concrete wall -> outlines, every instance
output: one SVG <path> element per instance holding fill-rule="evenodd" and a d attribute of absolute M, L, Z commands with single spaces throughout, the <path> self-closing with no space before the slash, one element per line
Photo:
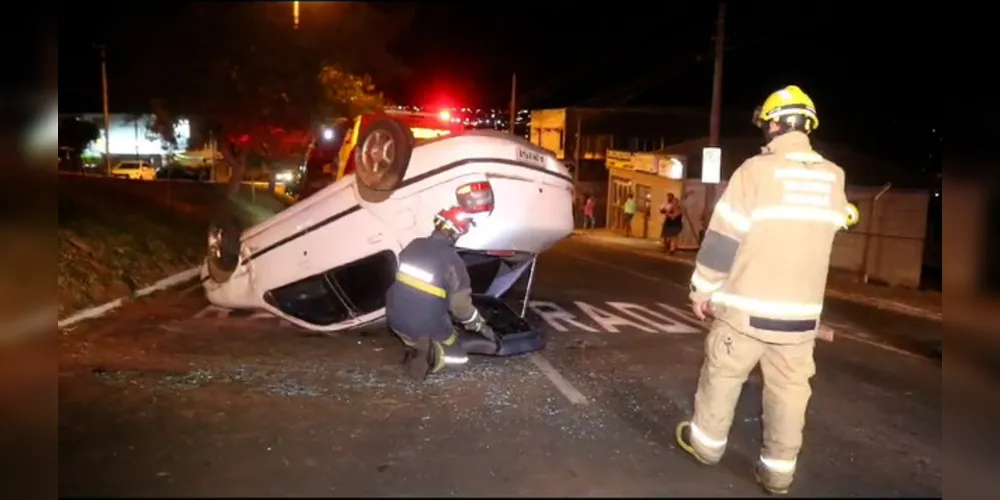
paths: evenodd
<path fill-rule="evenodd" d="M 183 180 L 163 180 L 145 181 L 122 179 L 66 173 L 59 173 L 58 182 L 60 187 L 85 190 L 104 196 L 127 199 L 136 203 L 159 205 L 187 216 L 209 221 L 214 220 L 225 205 L 228 185 L 221 183 L 199 182 Z M 287 201 L 266 192 L 266 183 L 253 183 L 245 182 L 240 187 L 238 198 L 243 206 L 253 206 L 252 210 L 257 211 L 259 207 L 266 212 L 275 213 L 285 208 Z"/>
<path fill-rule="evenodd" d="M 841 231 L 836 237 L 831 256 L 831 267 L 855 273 L 860 277 L 867 273 L 869 280 L 881 282 L 894 286 L 919 287 L 922 269 L 929 197 L 929 192 L 922 190 L 889 190 L 875 204 L 871 201 L 881 188 L 849 186 L 847 190 L 848 199 L 857 205 L 861 214 L 860 222 L 848 231 Z M 705 186 L 698 180 L 687 180 L 685 184 L 685 228 L 681 241 L 682 248 L 696 248 L 698 243 L 697 236 L 702 231 L 705 201 Z M 713 208 L 726 186 L 724 182 L 717 185 L 715 196 L 709 200 L 709 206 Z M 868 258 L 865 263 L 866 245 Z"/>
<path fill-rule="evenodd" d="M 896 286 L 919 287 L 923 263 L 929 192 L 918 190 L 890 190 L 877 200 L 873 199 L 880 189 L 871 187 L 848 187 L 848 197 L 859 209 L 861 216 L 859 223 L 848 231 L 838 232 L 831 257 L 831 266 L 856 273 L 860 276 L 867 275 L 870 279 Z"/>
<path fill-rule="evenodd" d="M 985 234 L 988 230 L 988 221 L 986 210 L 989 192 L 982 185 L 968 181 L 945 179 L 944 184 L 944 193 L 949 199 L 942 218 L 942 228 L 947 227 L 947 238 L 942 238 L 942 255 L 949 265 L 942 268 L 942 290 L 954 295 L 977 293 L 982 285 L 981 276 L 984 272 L 987 248 Z"/>

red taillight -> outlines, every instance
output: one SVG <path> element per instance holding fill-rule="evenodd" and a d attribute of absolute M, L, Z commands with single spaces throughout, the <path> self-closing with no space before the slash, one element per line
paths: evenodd
<path fill-rule="evenodd" d="M 477 182 L 460 186 L 456 191 L 456 196 L 459 206 L 464 211 L 468 213 L 488 213 L 492 211 L 494 203 L 492 188 L 489 182 Z"/>

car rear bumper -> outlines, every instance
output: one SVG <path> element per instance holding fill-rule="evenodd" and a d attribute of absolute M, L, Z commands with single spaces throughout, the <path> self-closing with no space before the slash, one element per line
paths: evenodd
<path fill-rule="evenodd" d="M 519 179 L 511 177 L 497 177 L 486 174 L 494 193 L 494 209 L 489 215 L 476 218 L 476 227 L 458 241 L 457 246 L 464 249 L 483 251 L 497 250 L 523 252 L 534 254 L 542 253 L 570 235 L 574 227 L 572 208 L 572 184 L 555 178 L 546 182 L 536 179 Z"/>

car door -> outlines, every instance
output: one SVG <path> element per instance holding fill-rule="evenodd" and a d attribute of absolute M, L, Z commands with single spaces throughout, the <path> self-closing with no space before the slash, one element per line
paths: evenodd
<path fill-rule="evenodd" d="M 261 242 L 261 248 L 271 247 L 273 241 L 280 244 L 253 264 L 256 283 L 267 288 L 277 285 L 281 288 L 305 281 L 317 284 L 309 293 L 315 303 L 336 304 L 336 309 L 348 311 L 347 317 L 323 314 L 322 321 L 295 316 L 319 329 L 334 331 L 361 325 L 380 318 L 384 313 L 384 293 L 395 277 L 396 258 L 401 248 L 392 226 L 359 205 L 354 199 L 351 186 L 341 186 L 341 189 L 323 193 L 299 203 L 271 222 L 264 222 L 248 239 Z M 287 314 L 296 315 L 291 309 L 297 307 L 290 298 L 277 307 Z M 302 297 L 303 293 L 297 291 L 289 296 Z M 310 312 L 308 316 L 321 317 Z"/>
<path fill-rule="evenodd" d="M 372 213 L 357 206 L 353 211 L 312 236 L 307 244 L 310 248 L 323 250 L 312 253 L 313 257 L 302 263 L 312 270 L 323 269 L 327 279 L 351 313 L 352 318 L 338 327 L 347 328 L 370 322 L 381 317 L 384 313 L 386 291 L 394 281 L 397 264 L 397 257 L 401 247 L 391 227 Z"/>

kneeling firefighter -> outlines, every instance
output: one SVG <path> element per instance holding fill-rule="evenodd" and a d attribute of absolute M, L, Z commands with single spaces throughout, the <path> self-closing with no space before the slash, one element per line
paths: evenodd
<path fill-rule="evenodd" d="M 679 446 L 704 464 L 717 464 L 724 455 L 738 397 L 751 371 L 759 363 L 763 377 L 763 447 L 754 472 L 757 479 L 768 492 L 781 494 L 789 491 L 796 469 L 811 392 L 810 380 L 816 371 L 813 356 L 820 321 L 833 241 L 838 230 L 849 225 L 851 208 L 846 199 L 844 170 L 812 149 L 809 134 L 817 128 L 818 118 L 813 101 L 797 86 L 789 86 L 770 95 L 753 119 L 769 141 L 761 153 L 749 159 L 734 172 L 712 216 L 696 260 L 690 295 L 694 314 L 704 320 L 710 314 L 715 317 L 705 344 L 706 351 L 694 400 L 694 416 L 676 427 Z"/>
<path fill-rule="evenodd" d="M 409 376 L 421 381 L 430 373 L 437 372 L 449 365 L 462 365 L 468 362 L 468 354 L 459 341 L 459 334 L 453 326 L 452 317 L 458 320 L 467 330 L 475 332 L 497 345 L 498 341 L 495 333 L 472 303 L 470 278 L 465 263 L 455 249 L 455 243 L 474 223 L 469 215 L 458 206 L 438 212 L 434 219 L 434 230 L 429 236 L 415 239 L 401 251 L 395 283 L 388 290 L 386 300 L 386 314 L 388 326 L 408 348 L 404 361 Z"/>

